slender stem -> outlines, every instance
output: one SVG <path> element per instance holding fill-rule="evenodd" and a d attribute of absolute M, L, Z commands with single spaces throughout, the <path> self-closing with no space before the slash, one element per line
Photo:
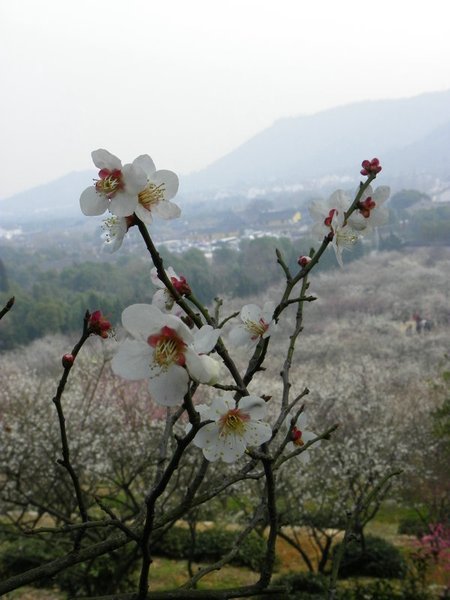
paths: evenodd
<path fill-rule="evenodd" d="M 14 296 L 9 299 L 4 307 L 0 311 L 0 319 L 2 319 L 5 314 L 13 307 L 15 301 L 15 297 Z"/>

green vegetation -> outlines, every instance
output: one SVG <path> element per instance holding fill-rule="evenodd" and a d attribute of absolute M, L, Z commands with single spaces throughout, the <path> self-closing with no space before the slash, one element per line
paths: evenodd
<path fill-rule="evenodd" d="M 392 578 L 399 578 L 403 577 L 406 571 L 406 564 L 400 552 L 394 545 L 382 538 L 370 535 L 366 535 L 364 541 L 364 546 L 360 541 L 352 540 L 345 549 L 343 560 L 339 572 L 341 578 L 356 576 L 362 576 Z M 340 543 L 335 545 L 333 554 L 337 553 Z"/>

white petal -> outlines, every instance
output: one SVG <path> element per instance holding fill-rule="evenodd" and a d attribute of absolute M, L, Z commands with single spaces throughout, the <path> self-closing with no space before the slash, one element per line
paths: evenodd
<path fill-rule="evenodd" d="M 262 312 L 260 307 L 255 304 L 250 304 L 245 306 L 241 309 L 240 316 L 243 322 L 247 321 L 258 322 L 262 316 Z"/>
<path fill-rule="evenodd" d="M 126 192 L 119 192 L 111 199 L 109 209 L 111 213 L 119 217 L 124 217 L 132 215 L 134 212 L 138 203 L 138 199 L 137 195 L 125 193 Z"/>
<path fill-rule="evenodd" d="M 263 307 L 262 312 L 262 317 L 266 323 L 270 323 L 272 319 L 272 316 L 275 309 L 275 303 L 273 302 L 266 302 Z"/>
<path fill-rule="evenodd" d="M 158 404 L 165 406 L 175 406 L 181 404 L 188 389 L 188 384 L 189 378 L 185 369 L 177 365 L 174 365 L 166 371 L 162 371 L 157 375 L 149 379 L 148 387 L 151 395 Z"/>
<path fill-rule="evenodd" d="M 234 462 L 240 458 L 245 452 L 247 445 L 245 439 L 241 436 L 231 434 L 219 438 L 219 442 L 217 445 L 217 449 L 219 453 L 219 458 L 225 462 L 230 463 Z M 207 455 L 204 456 L 209 460 Z"/>
<path fill-rule="evenodd" d="M 295 424 L 296 427 L 301 431 L 303 431 L 305 429 L 306 429 L 308 422 L 308 418 L 306 414 L 305 413 L 301 413 Z"/>
<path fill-rule="evenodd" d="M 150 375 L 150 362 L 152 361 L 153 349 L 144 342 L 133 340 L 125 340 L 121 345 L 116 355 L 113 357 L 111 365 L 114 373 L 126 379 L 133 380 L 145 379 Z"/>
<path fill-rule="evenodd" d="M 233 396 L 230 392 L 225 392 L 222 396 L 218 396 L 213 399 L 211 405 L 210 414 L 210 418 L 215 419 L 219 418 L 230 410 L 234 409 L 236 405 Z"/>
<path fill-rule="evenodd" d="M 204 380 L 203 378 L 202 382 L 209 385 L 213 385 L 219 381 L 221 372 L 221 363 L 210 356 L 203 354 L 198 356 L 198 358 L 202 364 L 203 374 Z"/>
<path fill-rule="evenodd" d="M 122 170 L 125 186 L 125 190 L 129 195 L 135 194 L 136 196 L 140 192 L 146 187 L 147 183 L 147 177 L 143 169 L 138 166 L 134 164 L 125 164 Z"/>
<path fill-rule="evenodd" d="M 90 186 L 84 190 L 80 197 L 80 206 L 83 213 L 87 216 L 94 216 L 103 214 L 107 209 L 109 205 L 109 201 L 106 197 L 101 195 L 96 192 L 95 186 Z"/>
<path fill-rule="evenodd" d="M 99 149 L 91 152 L 92 159 L 97 168 L 101 169 L 116 170 L 114 169 L 122 170 L 122 164 L 119 158 L 108 151 L 104 149 Z"/>
<path fill-rule="evenodd" d="M 152 207 L 152 211 L 158 216 L 163 219 L 167 220 L 179 217 L 181 213 L 181 209 L 175 204 L 171 202 L 166 200 L 162 200 Z"/>
<path fill-rule="evenodd" d="M 351 202 L 349 196 L 342 190 L 337 190 L 332 193 L 328 201 L 328 206 L 329 204 L 330 209 L 335 208 L 340 212 L 344 211 L 350 207 Z"/>
<path fill-rule="evenodd" d="M 159 309 L 154 306 L 147 304 L 134 304 L 125 308 L 122 314 L 122 323 L 125 329 L 135 338 L 146 342 L 149 335 L 156 333 L 164 326 L 164 315 Z"/>
<path fill-rule="evenodd" d="M 267 407 L 265 402 L 262 398 L 255 396 L 250 396 L 242 397 L 239 403 L 239 408 L 246 413 L 250 415 L 251 419 L 260 419 L 265 417 L 267 412 Z"/>
<path fill-rule="evenodd" d="M 233 346 L 246 346 L 249 348 L 256 346 L 259 338 L 252 340 L 251 334 L 243 324 L 233 327 L 229 333 L 228 338 L 230 342 Z"/>
<path fill-rule="evenodd" d="M 380 186 L 376 188 L 374 193 L 372 197 L 375 202 L 376 202 L 376 206 L 379 207 L 389 198 L 390 194 L 390 188 L 387 186 Z"/>
<path fill-rule="evenodd" d="M 202 383 L 208 383 L 215 373 L 210 373 L 209 367 L 209 363 L 204 362 L 200 356 L 190 348 L 187 348 L 185 352 L 186 366 L 191 377 L 196 381 Z"/>
<path fill-rule="evenodd" d="M 144 154 L 139 156 L 134 160 L 132 164 L 142 169 L 146 175 L 147 178 L 151 177 L 156 170 L 154 163 L 150 156 L 148 154 Z"/>
<path fill-rule="evenodd" d="M 326 216 L 328 216 L 329 211 L 328 207 L 326 207 L 324 203 L 320 201 L 315 201 L 310 204 L 309 208 L 309 212 L 314 221 L 323 221 Z"/>
<path fill-rule="evenodd" d="M 145 208 L 138 202 L 136 206 L 134 211 L 138 218 L 146 224 L 151 224 L 153 221 L 152 212 L 149 210 Z"/>
<path fill-rule="evenodd" d="M 215 329 L 209 325 L 204 325 L 201 329 L 197 330 L 194 334 L 194 348 L 196 352 L 201 353 L 207 353 L 211 351 L 214 347 L 216 345 L 217 341 L 221 334 L 221 329 Z"/>
<path fill-rule="evenodd" d="M 197 433 L 193 440 L 194 445 L 200 448 L 204 448 L 216 443 L 219 436 L 219 426 L 215 423 L 209 423 L 200 429 Z M 207 411 L 204 411 L 206 417 L 205 421 L 209 419 Z"/>
<path fill-rule="evenodd" d="M 164 188 L 164 199 L 169 200 L 173 198 L 176 194 L 178 190 L 179 186 L 179 180 L 177 175 L 173 172 L 169 170 L 158 170 L 149 178 L 150 182 L 155 184 L 157 187 L 163 184 Z"/>
<path fill-rule="evenodd" d="M 160 288 L 165 288 L 164 283 L 159 279 L 158 274 L 156 267 L 153 267 L 151 270 L 151 275 L 150 273 L 152 283 L 156 286 Z"/>
<path fill-rule="evenodd" d="M 303 440 L 305 444 L 317 438 L 317 435 L 314 433 L 310 431 L 302 431 L 302 440 Z M 320 444 L 320 441 L 313 445 L 315 446 Z"/>
<path fill-rule="evenodd" d="M 272 434 L 271 428 L 269 424 L 264 422 L 256 421 L 252 421 L 247 423 L 245 429 L 245 439 L 247 446 L 252 447 L 257 447 L 270 439 Z"/>

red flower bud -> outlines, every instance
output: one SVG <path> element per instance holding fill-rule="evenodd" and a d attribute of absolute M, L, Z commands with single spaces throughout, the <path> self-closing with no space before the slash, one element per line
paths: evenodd
<path fill-rule="evenodd" d="M 306 267 L 309 262 L 311 262 L 311 258 L 308 256 L 300 256 L 297 261 L 298 265 L 302 267 Z"/>
<path fill-rule="evenodd" d="M 378 158 L 374 158 L 371 160 L 363 160 L 361 164 L 363 168 L 360 172 L 363 176 L 368 176 L 372 174 L 375 175 L 379 173 L 382 169 L 380 162 Z"/>
<path fill-rule="evenodd" d="M 68 353 L 66 354 L 64 354 L 62 358 L 62 365 L 65 369 L 70 367 L 73 365 L 75 358 L 72 354 Z"/>
<path fill-rule="evenodd" d="M 88 323 L 88 329 L 90 334 L 98 335 L 103 338 L 108 338 L 108 333 L 111 329 L 111 323 L 102 315 L 101 311 L 97 310 L 92 313 L 89 318 Z"/>
<path fill-rule="evenodd" d="M 181 276 L 178 280 L 176 277 L 171 277 L 171 282 L 174 287 L 181 296 L 187 296 L 191 294 L 191 289 L 188 283 L 187 282 L 185 277 Z"/>

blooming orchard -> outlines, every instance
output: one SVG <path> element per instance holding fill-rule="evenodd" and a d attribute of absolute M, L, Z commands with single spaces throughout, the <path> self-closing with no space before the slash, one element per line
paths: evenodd
<path fill-rule="evenodd" d="M 133 546 L 136 551 L 119 566 L 124 571 L 139 568 L 139 582 L 130 577 L 130 589 L 138 600 L 148 598 L 154 546 L 177 521 L 214 504 L 220 496 L 245 484 L 250 514 L 243 530 L 238 533 L 233 548 L 214 564 L 218 569 L 236 554 L 241 540 L 262 521 L 269 529 L 259 579 L 255 584 L 211 594 L 211 599 L 257 596 L 269 585 L 275 562 L 275 541 L 280 532 L 277 479 L 289 463 L 289 471 L 309 468 L 309 459 L 322 439 L 332 439 L 338 423 L 327 424 L 316 433 L 308 432 L 303 400 L 309 392 L 293 376 L 297 340 L 302 331 L 305 306 L 316 298 L 307 295 L 309 275 L 328 246 L 332 246 L 342 267 L 342 252 L 385 218 L 384 203 L 390 193 L 387 187 L 372 189 L 370 185 L 381 169 L 378 159 L 363 161 L 361 174 L 365 177 L 353 199 L 339 189 L 325 202 L 314 202 L 310 210 L 314 220 L 313 233 L 322 240 L 317 252 L 300 256 L 293 272 L 278 250 L 276 259 L 285 276 L 284 289 L 277 301 L 246 304 L 236 313 L 228 314 L 220 298 L 213 307 L 204 306 L 195 296 L 195 283 L 165 266 L 146 225 L 154 226 L 154 218 L 172 219 L 180 216 L 180 208 L 172 202 L 178 191 L 178 177 L 170 170 L 157 170 L 147 153 L 125 165 L 109 151 L 98 149 L 91 154 L 99 171 L 97 180 L 80 195 L 80 207 L 85 216 L 94 216 L 109 212 L 103 227 L 106 247 L 118 251 L 129 227 L 137 227 L 154 266 L 147 276 L 158 287 L 151 304 L 139 303 L 123 308 L 121 329 L 113 337 L 111 322 L 100 310 L 85 313 L 81 338 L 62 358 L 63 373 L 53 398 L 60 438 L 61 456 L 58 462 L 65 476 L 65 495 L 70 489 L 72 502 L 65 500 L 54 510 L 41 501 L 39 514 L 59 519 L 63 527 L 45 527 L 46 535 L 68 534 L 73 543 L 62 558 L 51 559 L 43 569 L 0 583 L 0 595 L 45 576 L 51 577 L 68 567 L 93 560 L 107 553 L 115 558 L 125 546 Z M 76 434 L 66 419 L 63 394 L 72 371 L 82 376 L 82 360 L 78 355 L 90 337 L 105 344 L 113 373 L 124 381 L 112 392 L 126 404 L 133 404 L 140 382 L 145 382 L 148 394 L 134 419 L 148 421 L 151 414 L 158 414 L 165 421 L 152 429 L 152 449 L 144 442 L 145 454 L 136 470 L 129 453 L 116 474 L 99 467 L 103 475 L 94 481 L 76 452 Z M 212 569 L 206 567 L 193 574 L 176 597 L 196 598 L 196 583 Z M 284 355 L 271 351 L 271 343 L 285 323 L 291 324 Z M 270 385 L 260 376 L 266 368 L 277 368 L 278 394 L 267 394 Z M 14 497 L 20 499 L 20 477 L 14 481 Z M 334 568 L 329 588 L 334 595 L 337 573 Z M 106 460 L 110 446 L 94 449 Z M 295 307 L 295 318 L 289 322 L 289 307 Z M 104 411 L 105 424 L 113 418 L 109 410 Z M 95 395 L 96 383 L 92 397 L 86 390 L 87 407 Z M 126 427 L 127 436 L 132 436 L 133 426 Z M 391 475 L 385 476 L 378 485 L 382 487 Z M 245 351 L 246 365 L 240 364 Z"/>

